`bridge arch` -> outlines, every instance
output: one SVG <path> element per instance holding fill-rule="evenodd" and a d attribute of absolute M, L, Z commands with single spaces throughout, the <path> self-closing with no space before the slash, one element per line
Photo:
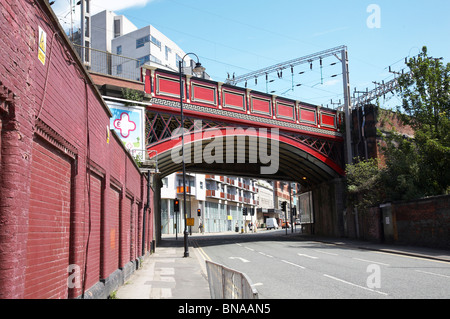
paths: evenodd
<path fill-rule="evenodd" d="M 300 140 L 282 133 L 277 130 L 273 130 L 261 128 L 231 128 L 215 128 L 184 133 L 185 153 L 185 163 L 187 171 L 201 173 L 211 173 L 235 176 L 241 176 L 274 180 L 294 181 L 309 186 L 342 177 L 345 173 L 339 164 L 322 152 Z M 181 133 L 179 132 L 172 137 L 148 146 L 149 157 L 157 157 L 160 178 L 182 170 Z"/>

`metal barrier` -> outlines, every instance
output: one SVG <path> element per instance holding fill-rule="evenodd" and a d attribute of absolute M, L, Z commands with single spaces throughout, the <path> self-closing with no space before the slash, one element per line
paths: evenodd
<path fill-rule="evenodd" d="M 259 299 L 257 290 L 253 288 L 250 279 L 244 274 L 216 263 L 207 260 L 206 265 L 211 298 L 214 299 Z"/>

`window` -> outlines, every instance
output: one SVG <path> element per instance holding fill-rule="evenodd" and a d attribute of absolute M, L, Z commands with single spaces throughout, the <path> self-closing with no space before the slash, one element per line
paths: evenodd
<path fill-rule="evenodd" d="M 117 74 L 121 74 L 122 72 L 122 64 L 118 64 L 120 65 L 117 65 L 117 69 L 116 72 Z"/>
<path fill-rule="evenodd" d="M 117 45 L 116 51 L 117 56 L 118 55 L 122 55 L 122 46 L 120 45 L 118 47 Z"/>
<path fill-rule="evenodd" d="M 115 38 L 120 36 L 121 34 L 120 28 L 121 22 L 119 19 L 115 19 L 114 22 L 114 36 Z"/>
<path fill-rule="evenodd" d="M 154 44 L 161 49 L 161 42 L 154 37 L 152 36 L 150 36 L 150 41 Z"/>
<path fill-rule="evenodd" d="M 171 49 L 169 47 L 165 46 L 165 59 L 168 60 L 169 58 L 169 54 L 171 53 Z"/>
<path fill-rule="evenodd" d="M 183 60 L 182 59 L 177 53 L 176 55 L 176 66 L 178 67 L 179 66 L 179 62 Z"/>
<path fill-rule="evenodd" d="M 146 55 L 146 56 L 141 57 L 137 59 L 136 63 L 136 67 L 139 67 L 145 64 L 145 63 L 150 61 L 150 55 Z"/>
<path fill-rule="evenodd" d="M 162 64 L 162 61 L 154 56 L 152 55 L 150 55 L 150 61 L 160 64 Z"/>
<path fill-rule="evenodd" d="M 136 48 L 144 47 L 145 43 L 150 42 L 150 37 L 148 34 L 147 36 L 140 38 L 136 40 Z"/>

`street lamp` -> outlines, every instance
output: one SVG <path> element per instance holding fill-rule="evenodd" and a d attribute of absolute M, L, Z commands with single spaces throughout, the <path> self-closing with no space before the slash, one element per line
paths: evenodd
<path fill-rule="evenodd" d="M 200 64 L 199 59 L 197 55 L 193 53 L 187 53 L 179 62 L 179 69 L 180 91 L 180 101 L 181 123 L 182 145 L 182 161 L 183 183 L 183 202 L 184 224 L 184 257 L 189 257 L 188 242 L 187 218 L 186 203 L 186 173 L 184 151 L 184 124 L 183 101 L 183 95 L 184 91 L 182 78 L 183 76 L 183 62 L 186 57 L 190 54 L 195 55 L 197 62 L 193 72 L 197 73 L 204 72 L 205 68 Z"/>

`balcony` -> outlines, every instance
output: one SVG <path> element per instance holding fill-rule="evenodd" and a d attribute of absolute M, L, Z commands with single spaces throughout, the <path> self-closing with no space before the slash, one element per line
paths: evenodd
<path fill-rule="evenodd" d="M 227 194 L 227 200 L 235 201 L 235 197 L 237 196 L 231 194 Z"/>
<path fill-rule="evenodd" d="M 186 194 L 191 195 L 195 195 L 190 193 L 192 192 L 190 191 L 194 191 L 195 193 L 195 187 L 186 186 Z M 184 189 L 183 186 L 179 186 L 178 188 L 177 186 L 177 194 L 182 194 L 184 193 Z"/>

